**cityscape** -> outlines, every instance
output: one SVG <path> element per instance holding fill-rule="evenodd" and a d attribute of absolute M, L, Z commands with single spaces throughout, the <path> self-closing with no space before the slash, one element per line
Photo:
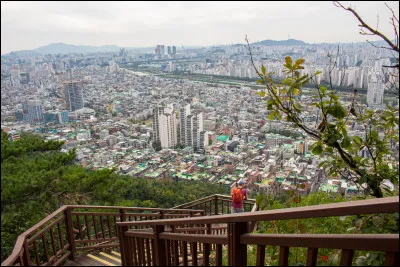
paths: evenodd
<path fill-rule="evenodd" d="M 109 53 L 20 56 L 9 55 L 2 60 L 2 106 L 1 113 L 2 127 L 14 139 L 18 139 L 21 132 L 29 131 L 39 133 L 48 140 L 64 141 L 63 150 L 77 149 L 77 162 L 88 169 L 116 168 L 118 173 L 153 179 L 170 178 L 188 180 L 203 180 L 207 182 L 225 184 L 229 189 L 237 180 L 244 179 L 250 191 L 271 190 L 276 186 L 288 190 L 299 182 L 305 184 L 308 193 L 320 190 L 351 193 L 359 192 L 356 185 L 345 180 L 327 176 L 317 165 L 324 159 L 312 154 L 309 148 L 314 141 L 290 123 L 276 120 L 270 121 L 262 99 L 257 93 L 263 88 L 251 80 L 256 74 L 244 45 L 179 50 L 175 46 L 157 45 L 153 53 L 133 53 L 121 48 L 117 53 Z M 362 44 L 340 44 L 337 59 L 338 63 L 331 73 L 333 86 L 347 89 L 341 93 L 348 96 L 348 106 L 354 89 L 358 89 L 363 102 L 374 109 L 384 108 L 386 104 L 397 107 L 400 100 L 385 89 L 391 84 L 398 83 L 398 77 L 385 75 L 383 66 L 392 64 L 389 51 Z M 275 73 L 274 78 L 283 79 L 282 63 L 286 55 L 304 58 L 306 63 L 302 75 L 322 71 L 317 77 L 318 84 L 328 82 L 331 64 L 329 55 L 335 55 L 336 45 L 290 45 L 268 46 L 260 44 L 252 46 L 256 66 L 264 65 L 268 70 Z M 321 118 L 316 110 L 307 108 L 303 120 L 312 125 L 318 125 Z M 355 121 L 348 121 L 351 136 L 363 136 L 362 126 Z M 398 142 L 392 149 L 393 168 L 398 163 L 399 148 Z M 311 85 L 301 98 L 301 105 L 308 106 L 311 100 L 307 95 L 307 91 L 312 91 Z M 370 152 L 366 149 L 359 151 L 360 156 L 368 157 Z M 202 75 L 212 78 L 201 82 Z M 241 78 L 251 79 L 244 82 Z"/>
<path fill-rule="evenodd" d="M 156 266 L 228 266 L 349 265 L 398 265 L 399 195 L 399 92 L 398 3 L 358 2 L 357 7 L 339 2 L 214 2 L 115 2 L 95 2 L 11 3 L 2 1 L 1 99 L 2 171 L 2 266 L 49 265 Z M 370 21 L 379 13 L 376 26 Z"/>

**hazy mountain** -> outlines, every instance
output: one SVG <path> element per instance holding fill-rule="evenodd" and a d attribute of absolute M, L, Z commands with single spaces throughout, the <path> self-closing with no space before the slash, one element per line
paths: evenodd
<path fill-rule="evenodd" d="M 93 46 L 74 45 L 61 43 L 54 43 L 46 46 L 40 47 L 33 50 L 39 53 L 46 54 L 57 54 L 62 53 L 60 54 L 71 53 L 83 53 L 104 52 L 114 52 L 119 51 L 120 47 L 119 47 L 115 45 Z"/>
<path fill-rule="evenodd" d="M 303 41 L 293 39 L 289 39 L 287 40 L 276 41 L 274 40 L 265 40 L 253 43 L 251 44 L 256 45 L 273 46 L 291 46 L 298 45 L 302 46 L 307 44 Z"/>

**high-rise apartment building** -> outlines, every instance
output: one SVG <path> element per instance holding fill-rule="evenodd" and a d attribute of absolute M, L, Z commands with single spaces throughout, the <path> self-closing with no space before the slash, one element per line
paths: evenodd
<path fill-rule="evenodd" d="M 380 76 L 379 72 L 373 72 L 375 73 L 370 73 L 368 76 L 368 83 L 367 100 L 367 104 L 370 106 L 377 106 L 382 105 L 383 102 L 384 88 L 382 81 L 382 77 Z"/>
<path fill-rule="evenodd" d="M 177 121 L 174 109 L 172 104 L 170 104 L 165 107 L 163 106 L 157 107 L 153 109 L 153 140 L 158 143 L 160 143 L 162 148 L 170 148 L 176 146 L 178 142 L 177 137 Z"/>
<path fill-rule="evenodd" d="M 190 103 L 184 107 L 180 109 L 180 144 L 192 147 L 196 151 L 205 147 L 201 144 L 204 143 L 204 134 L 203 136 L 203 140 L 201 140 L 201 134 L 200 134 L 203 130 L 203 114 L 201 113 L 191 114 Z"/>
<path fill-rule="evenodd" d="M 164 45 L 161 45 L 160 48 L 160 53 L 162 57 L 165 53 L 165 49 Z"/>
<path fill-rule="evenodd" d="M 82 85 L 80 82 L 76 81 L 69 81 L 64 83 L 64 96 L 66 104 L 66 108 L 71 111 L 76 111 L 74 110 L 82 109 L 84 106 L 83 98 Z"/>
<path fill-rule="evenodd" d="M 23 121 L 25 121 L 31 123 L 39 123 L 44 121 L 44 117 L 42 103 L 40 100 L 34 99 L 29 99 L 25 98 L 22 102 L 23 116 Z"/>

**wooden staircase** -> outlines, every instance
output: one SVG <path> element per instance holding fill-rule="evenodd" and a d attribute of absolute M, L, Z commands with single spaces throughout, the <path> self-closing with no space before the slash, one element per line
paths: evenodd
<path fill-rule="evenodd" d="M 349 266 L 353 264 L 355 251 L 381 251 L 385 253 L 385 266 L 399 266 L 399 234 L 261 234 L 253 232 L 258 222 L 269 221 L 355 215 L 364 214 L 399 213 L 399 196 L 379 199 L 372 199 L 277 210 L 257 211 L 254 199 L 247 201 L 244 206 L 246 212 L 238 214 L 230 214 L 230 196 L 213 195 L 169 209 L 130 207 L 94 206 L 64 206 L 53 213 L 18 237 L 13 252 L 1 265 L 6 266 L 61 266 L 142 266 L 173 265 L 186 266 L 212 265 L 221 266 L 224 258 L 229 266 L 247 266 L 248 245 L 257 246 L 256 266 L 264 266 L 266 258 L 266 246 L 279 246 L 279 266 L 287 266 L 291 247 L 303 247 L 308 249 L 306 265 L 315 266 L 319 257 L 318 250 L 323 248 L 341 250 L 340 265 Z"/>

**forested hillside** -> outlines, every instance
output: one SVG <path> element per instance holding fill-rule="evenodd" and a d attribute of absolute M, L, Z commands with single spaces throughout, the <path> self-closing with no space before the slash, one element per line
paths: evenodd
<path fill-rule="evenodd" d="M 17 237 L 30 227 L 61 206 L 69 204 L 109 205 L 154 207 L 168 208 L 213 194 L 226 194 L 226 189 L 222 186 L 200 182 L 174 182 L 170 179 L 155 181 L 118 175 L 111 170 L 89 171 L 78 165 L 74 164 L 75 152 L 64 153 L 60 152 L 62 142 L 52 141 L 47 142 L 37 136 L 29 134 L 22 135 L 20 140 L 12 142 L 8 140 L 7 134 L 2 131 L 1 136 L 1 255 L 2 261 L 11 253 Z"/>

